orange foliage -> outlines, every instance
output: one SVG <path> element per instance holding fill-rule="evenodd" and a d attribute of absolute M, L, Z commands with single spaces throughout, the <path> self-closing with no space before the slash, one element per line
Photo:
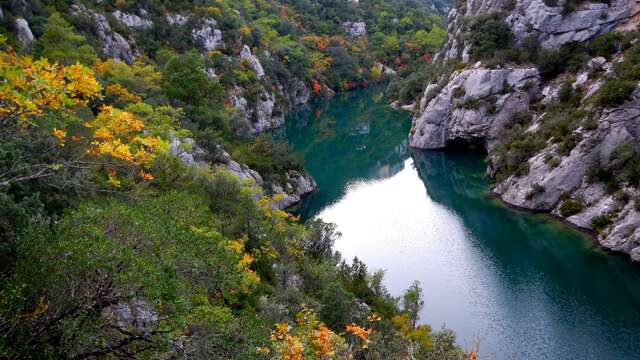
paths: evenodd
<path fill-rule="evenodd" d="M 352 323 L 353 324 L 350 324 L 346 325 L 346 331 L 354 335 L 359 338 L 362 342 L 362 348 L 367 348 L 369 343 L 370 343 L 370 336 L 374 330 L 370 329 L 366 329 Z"/>
<path fill-rule="evenodd" d="M 93 120 L 85 123 L 85 126 L 94 129 L 94 139 L 91 143 L 88 152 L 94 155 L 102 155 L 107 156 L 137 165 L 145 166 L 149 166 L 157 154 L 167 148 L 166 142 L 158 137 L 147 135 L 143 133 L 144 125 L 142 121 L 138 119 L 131 113 L 117 109 L 111 106 L 103 106 L 97 117 Z"/>
<path fill-rule="evenodd" d="M 311 339 L 313 346 L 315 350 L 315 356 L 322 357 L 333 356 L 335 353 L 333 345 L 332 337 L 332 333 L 324 324 L 320 325 L 318 330 L 312 330 L 311 335 Z"/>
<path fill-rule="evenodd" d="M 308 47 L 320 51 L 325 51 L 329 44 L 329 40 L 327 37 L 315 35 L 308 35 L 300 38 L 300 40 L 304 45 Z"/>
<path fill-rule="evenodd" d="M 100 86 L 90 69 L 78 64 L 69 66 L 63 66 L 49 63 L 47 59 L 34 61 L 31 57 L 18 55 L 10 48 L 5 52 L 0 52 L 0 123 L 6 124 L 15 120 L 18 125 L 25 127 L 33 124 L 33 119 L 42 115 L 47 111 L 55 111 L 70 110 L 77 106 L 86 105 L 88 101 L 92 100 L 100 96 Z"/>
<path fill-rule="evenodd" d="M 119 84 L 112 84 L 105 87 L 105 94 L 108 95 L 113 96 L 114 101 L 122 103 L 136 103 L 142 101 L 141 97 L 130 92 L 123 86 Z"/>
<path fill-rule="evenodd" d="M 64 147 L 65 145 L 66 140 L 67 132 L 66 130 L 62 130 L 55 128 L 54 128 L 52 132 L 52 136 L 57 140 L 60 147 Z"/>

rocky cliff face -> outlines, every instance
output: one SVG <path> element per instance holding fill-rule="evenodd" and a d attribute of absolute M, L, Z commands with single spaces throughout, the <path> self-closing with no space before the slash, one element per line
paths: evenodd
<path fill-rule="evenodd" d="M 505 129 L 515 114 L 529 111 L 529 103 L 538 90 L 540 79 L 538 72 L 535 68 L 486 69 L 479 62 L 471 69 L 455 72 L 450 76 L 442 89 L 438 89 L 438 84 L 430 84 L 425 91 L 421 103 L 421 113 L 414 119 L 409 138 L 410 147 L 426 149 L 438 149 L 443 148 L 452 141 L 461 140 L 472 142 L 481 141 L 485 143 L 487 148 L 492 148 L 495 142 L 499 140 Z"/>
<path fill-rule="evenodd" d="M 151 15 L 142 5 L 135 10 L 125 11 L 118 10 L 108 13 L 101 13 L 82 4 L 75 4 L 70 7 L 72 15 L 88 23 L 92 33 L 99 41 L 101 55 L 131 64 L 141 55 L 131 34 L 152 30 L 160 22 L 166 22 L 163 26 L 167 25 L 181 31 L 186 29 L 188 35 L 196 48 L 203 52 L 225 49 L 224 36 L 216 20 L 208 16 L 201 17 L 191 13 L 178 13 L 166 14 L 159 18 Z M 238 87 L 231 89 L 228 94 L 229 101 L 240 113 L 247 123 L 247 127 L 251 133 L 256 134 L 281 126 L 284 122 L 284 112 L 295 106 L 307 103 L 311 97 L 311 92 L 305 83 L 297 79 L 281 84 L 276 81 L 274 74 L 267 74 L 258 56 L 245 44 L 239 53 L 233 56 L 233 61 L 246 61 L 251 69 L 255 72 L 260 84 L 260 91 L 255 101 L 249 101 L 245 89 Z M 17 18 L 14 25 L 17 38 L 26 46 L 30 46 L 34 39 L 28 22 L 23 18 Z M 128 35 L 114 30 L 123 28 L 113 25 L 115 21 L 128 30 Z M 209 67 L 206 73 L 212 77 L 216 77 L 217 68 Z M 27 7 L 25 14 L 30 13 Z M 271 55 L 265 53 L 266 58 Z"/>
<path fill-rule="evenodd" d="M 440 149 L 457 140 L 483 144 L 489 155 L 488 174 L 494 175 L 493 166 L 498 158 L 494 150 L 506 140 L 505 134 L 516 124 L 525 125 L 527 135 L 536 136 L 548 115 L 544 106 L 557 103 L 562 84 L 572 81 L 572 90 L 584 93 L 578 107 L 593 119 L 590 126 L 580 126 L 571 130 L 570 137 L 575 140 L 575 146 L 567 152 L 560 149 L 562 145 L 550 139 L 527 160 L 527 173 L 515 174 L 497 182 L 493 190 L 505 203 L 522 208 L 551 213 L 580 228 L 594 230 L 594 219 L 605 219 L 603 226 L 599 226 L 598 241 L 605 248 L 629 254 L 633 260 L 640 261 L 640 207 L 628 198 L 637 199 L 640 191 L 627 183 L 622 190 L 627 200 L 623 201 L 606 189 L 602 182 L 590 178 L 589 171 L 597 164 L 609 162 L 615 149 L 624 144 L 640 144 L 640 85 L 636 87 L 630 99 L 621 105 L 608 108 L 596 107 L 590 100 L 609 78 L 617 77 L 612 63 L 622 60 L 619 54 L 610 62 L 601 57 L 590 59 L 577 74 L 564 73 L 552 79 L 542 80 L 536 67 L 506 63 L 490 66 L 480 63 L 446 74 L 426 87 L 408 139 L 412 147 L 426 149 Z M 533 38 L 542 48 L 557 49 L 565 43 L 589 41 L 606 32 L 635 29 L 640 11 L 640 2 L 625 0 L 615 1 L 608 4 L 584 2 L 568 12 L 563 3 L 553 4 L 539 0 L 519 0 L 514 3 L 502 0 L 469 0 L 451 11 L 449 18 L 449 38 L 436 59 L 468 62 L 472 44 L 464 26 L 469 17 L 498 12 L 511 30 L 516 47 Z M 569 212 L 561 210 L 567 201 L 581 203 L 578 209 Z"/>
<path fill-rule="evenodd" d="M 436 59 L 469 61 L 470 42 L 464 35 L 465 18 L 492 13 L 505 14 L 505 21 L 509 26 L 517 42 L 521 44 L 527 40 L 534 39 L 544 48 L 556 49 L 566 43 L 577 41 L 587 41 L 612 30 L 635 28 L 640 14 L 640 2 L 633 0 L 619 0 L 608 3 L 592 2 L 581 3 L 577 8 L 567 12 L 567 8 L 563 6 L 566 1 L 550 0 L 477 0 L 468 0 L 459 6 L 451 10 L 448 17 L 448 29 L 449 37 Z"/>
<path fill-rule="evenodd" d="M 139 54 L 135 47 L 135 42 L 131 39 L 127 39 L 119 33 L 112 29 L 105 15 L 97 13 L 88 9 L 83 4 L 71 5 L 71 10 L 74 16 L 78 16 L 90 20 L 94 32 L 101 42 L 102 46 L 102 54 L 107 57 L 113 58 L 131 64 Z"/>

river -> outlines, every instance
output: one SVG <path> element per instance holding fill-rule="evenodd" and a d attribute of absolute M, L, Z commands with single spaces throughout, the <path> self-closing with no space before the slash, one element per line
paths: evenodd
<path fill-rule="evenodd" d="M 298 210 L 304 218 L 317 217 L 336 223 L 342 235 L 334 246 L 347 260 L 357 256 L 373 270 L 384 268 L 386 285 L 393 295 L 399 295 L 415 280 L 419 280 L 424 290 L 425 304 L 420 320 L 436 329 L 445 324 L 457 333 L 457 342 L 466 349 L 474 338 L 479 338 L 482 358 L 497 359 L 640 359 L 640 270 L 625 259 L 601 251 L 592 239 L 544 215 L 518 211 L 505 206 L 490 194 L 483 155 L 470 152 L 415 151 L 407 148 L 407 136 L 410 126 L 409 114 L 391 110 L 379 88 L 372 89 L 340 95 L 329 101 L 321 101 L 289 114 L 284 136 L 304 158 L 305 166 L 318 182 L 320 190 L 304 200 Z"/>

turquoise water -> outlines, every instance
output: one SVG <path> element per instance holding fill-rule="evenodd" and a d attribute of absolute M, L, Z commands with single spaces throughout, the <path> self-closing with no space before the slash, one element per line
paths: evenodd
<path fill-rule="evenodd" d="M 336 241 L 336 249 L 349 259 L 357 256 L 372 268 L 386 270 L 386 284 L 393 295 L 399 295 L 416 278 L 424 287 L 425 304 L 421 320 L 435 328 L 445 325 L 457 332 L 457 341 L 464 349 L 475 337 L 480 339 L 482 357 L 492 359 L 640 359 L 640 270 L 624 259 L 600 251 L 591 239 L 545 216 L 508 209 L 488 193 L 489 182 L 484 173 L 483 156 L 479 154 L 411 151 L 406 140 L 410 124 L 409 115 L 389 109 L 379 88 L 364 91 L 341 95 L 330 101 L 317 103 L 289 115 L 284 136 L 304 156 L 305 164 L 320 186 L 320 190 L 304 201 L 299 210 L 303 217 L 318 217 L 337 224 L 343 236 Z"/>

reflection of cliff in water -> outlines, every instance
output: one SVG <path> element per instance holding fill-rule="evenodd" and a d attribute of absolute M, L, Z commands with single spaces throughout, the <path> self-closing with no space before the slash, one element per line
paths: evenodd
<path fill-rule="evenodd" d="M 493 264 L 495 273 L 503 280 L 503 285 L 512 290 L 530 291 L 531 287 L 542 286 L 545 292 L 572 302 L 578 299 L 591 307 L 597 307 L 604 303 L 633 311 L 631 307 L 640 304 L 639 276 L 624 276 L 629 271 L 623 262 L 597 251 L 591 251 L 592 243 L 577 232 L 543 215 L 513 210 L 506 207 L 488 193 L 489 184 L 484 172 L 484 164 L 480 155 L 466 153 L 412 150 L 412 156 L 419 175 L 431 199 L 447 208 L 459 217 L 470 235 L 469 239 L 488 263 Z M 601 284 L 615 282 L 615 287 L 626 296 L 611 298 L 609 288 Z M 542 273 L 545 278 L 544 282 L 539 279 Z M 638 322 L 640 318 L 636 317 L 631 322 Z"/>
<path fill-rule="evenodd" d="M 286 138 L 296 151 L 303 156 L 306 169 L 313 175 L 319 186 L 320 190 L 309 199 L 299 206 L 297 210 L 304 217 L 313 216 L 317 210 L 323 208 L 343 196 L 348 183 L 361 180 L 375 180 L 387 178 L 396 174 L 404 168 L 404 160 L 409 156 L 406 137 L 410 124 L 407 114 L 398 112 L 389 108 L 379 88 L 372 88 L 361 92 L 341 94 L 330 102 L 317 102 L 290 114 L 287 119 Z"/>

